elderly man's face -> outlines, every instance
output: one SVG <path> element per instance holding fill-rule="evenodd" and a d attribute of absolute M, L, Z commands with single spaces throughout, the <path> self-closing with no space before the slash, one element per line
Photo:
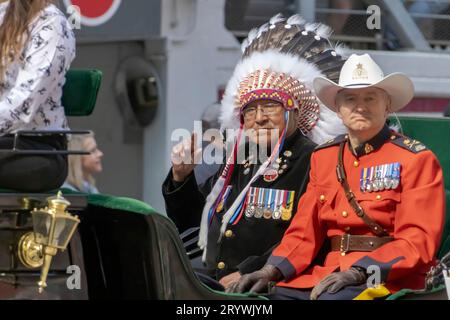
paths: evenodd
<path fill-rule="evenodd" d="M 337 114 L 342 120 L 344 124 L 349 130 L 354 132 L 363 131 L 376 131 L 381 130 L 387 118 L 389 111 L 390 101 L 389 97 L 385 91 L 381 89 L 372 87 L 373 88 L 349 89 L 341 90 L 336 97 Z"/>
<path fill-rule="evenodd" d="M 279 137 L 285 127 L 284 109 L 281 103 L 270 100 L 255 100 L 249 104 L 243 109 L 242 113 L 244 121 L 244 128 L 247 130 L 253 129 L 255 134 L 250 136 L 254 142 L 262 145 L 265 144 L 270 145 L 272 141 L 276 141 Z M 288 131 L 293 131 L 290 127 Z M 290 124 L 295 122 L 289 121 Z M 287 135 L 288 135 L 292 132 L 288 132 Z"/>

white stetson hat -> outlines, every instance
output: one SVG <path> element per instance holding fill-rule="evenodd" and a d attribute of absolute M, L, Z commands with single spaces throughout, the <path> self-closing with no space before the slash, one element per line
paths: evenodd
<path fill-rule="evenodd" d="M 385 77 L 382 70 L 368 54 L 358 55 L 353 53 L 344 64 L 341 70 L 338 84 L 324 77 L 316 77 L 313 82 L 313 86 L 317 96 L 325 106 L 336 112 L 335 99 L 338 92 L 343 89 L 352 89 L 374 87 L 384 90 L 390 96 L 391 102 L 390 112 L 394 112 L 399 110 L 408 104 L 412 99 L 414 95 L 414 87 L 412 81 L 405 75 L 401 73 L 393 73 Z"/>

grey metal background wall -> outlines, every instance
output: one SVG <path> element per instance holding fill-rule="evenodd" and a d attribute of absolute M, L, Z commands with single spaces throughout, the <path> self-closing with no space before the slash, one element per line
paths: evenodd
<path fill-rule="evenodd" d="M 101 70 L 104 76 L 97 103 L 96 108 L 91 116 L 78 118 L 73 116 L 69 120 L 69 125 L 74 129 L 92 129 L 95 133 L 99 148 L 104 152 L 103 167 L 103 172 L 97 176 L 97 185 L 102 193 L 131 197 L 141 199 L 143 198 L 143 150 L 142 139 L 136 139 L 136 135 L 133 131 L 133 139 L 129 139 L 130 133 L 123 124 L 123 120 L 119 110 L 114 91 L 114 83 L 117 70 L 122 61 L 131 56 L 144 56 L 144 40 L 160 37 L 161 13 L 161 5 L 160 0 L 124 0 L 114 16 L 108 21 L 100 26 L 90 27 L 82 25 L 80 30 L 75 31 L 77 39 L 77 55 L 72 68 L 92 68 Z M 67 13 L 67 8 L 61 0 L 59 4 L 62 12 Z"/>

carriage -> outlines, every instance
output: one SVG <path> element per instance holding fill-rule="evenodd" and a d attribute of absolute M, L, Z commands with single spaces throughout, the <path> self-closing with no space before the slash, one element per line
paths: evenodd
<path fill-rule="evenodd" d="M 135 199 L 98 194 L 92 195 L 61 189 L 38 194 L 6 190 L 0 190 L 0 299 L 200 299 L 205 300 L 266 299 L 262 296 L 246 294 L 227 294 L 210 289 L 199 281 L 193 271 L 185 248 L 175 225 L 166 216 L 155 211 L 150 205 Z M 450 129 L 450 119 L 401 117 L 392 120 L 397 122 L 402 132 L 423 142 L 437 155 L 444 170 L 447 202 L 450 202 L 450 149 L 446 144 L 445 138 Z M 94 108 L 103 73 L 96 70 L 71 70 L 68 74 L 63 96 L 63 105 L 68 116 L 89 116 Z M 445 288 L 440 277 L 440 268 L 424 291 L 413 291 L 406 288 L 387 299 L 447 299 Z M 450 214 L 448 209 L 444 232 L 438 258 L 442 258 L 450 249 Z M 64 225 L 56 231 L 49 227 L 59 216 Z M 71 131 L 71 134 L 85 134 L 89 130 Z M 1 152 L 25 153 L 15 148 Z M 69 154 L 79 154 L 83 152 L 71 150 Z M 20 134 L 30 134 L 24 131 L 16 135 L 20 140 Z"/>

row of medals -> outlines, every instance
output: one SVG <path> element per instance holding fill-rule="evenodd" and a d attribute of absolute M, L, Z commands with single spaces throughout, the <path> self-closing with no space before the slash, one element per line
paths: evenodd
<path fill-rule="evenodd" d="M 248 218 L 254 217 L 255 218 L 260 218 L 264 217 L 265 219 L 269 219 L 273 218 L 273 219 L 277 220 L 281 218 L 282 220 L 287 221 L 291 219 L 292 213 L 292 204 L 287 208 L 282 207 L 280 206 L 273 210 L 269 207 L 265 207 L 261 204 L 255 205 L 253 204 L 247 208 L 244 215 Z"/>
<path fill-rule="evenodd" d="M 245 210 L 245 216 L 248 218 L 259 218 L 272 219 L 276 220 L 281 219 L 286 221 L 291 219 L 292 214 L 292 210 L 294 198 L 294 191 L 259 188 L 254 187 L 249 190 L 249 200 L 247 203 L 247 207 Z M 261 201 L 266 193 L 273 199 L 269 199 L 269 203 L 265 203 L 266 201 L 261 202 Z M 278 201 L 287 198 L 287 204 L 283 204 Z M 262 195 L 262 199 L 258 199 L 259 196 L 256 195 L 258 189 L 258 195 L 261 194 Z M 276 197 L 272 198 L 271 195 L 273 191 Z M 275 201 L 274 209 L 272 209 L 272 205 Z"/>
<path fill-rule="evenodd" d="M 276 220 L 280 219 L 286 221 L 291 219 L 292 211 L 291 207 L 286 208 L 279 206 L 274 210 L 261 204 L 253 204 L 245 209 L 245 216 L 248 218 L 254 217 L 257 218 L 263 218 L 268 219 L 272 218 Z M 272 168 L 277 171 L 278 174 L 282 174 L 288 168 L 287 159 L 283 159 L 283 157 L 278 157 L 272 165 Z M 244 174 L 247 175 L 250 171 L 250 163 L 253 158 L 254 157 L 250 156 L 249 157 L 244 164 Z M 290 158 L 292 156 L 292 152 L 289 150 L 285 150 L 283 154 L 286 158 Z"/>
<path fill-rule="evenodd" d="M 376 179 L 371 180 L 367 178 L 365 180 L 361 178 L 361 190 L 367 192 L 375 192 L 384 190 L 393 189 L 392 190 L 397 188 L 400 182 L 400 163 L 393 163 L 393 172 L 389 173 L 388 176 L 382 177 L 380 172 L 380 176 L 375 178 Z M 388 164 L 377 166 L 371 168 L 377 173 L 379 169 L 381 171 L 383 166 L 388 166 Z"/>

